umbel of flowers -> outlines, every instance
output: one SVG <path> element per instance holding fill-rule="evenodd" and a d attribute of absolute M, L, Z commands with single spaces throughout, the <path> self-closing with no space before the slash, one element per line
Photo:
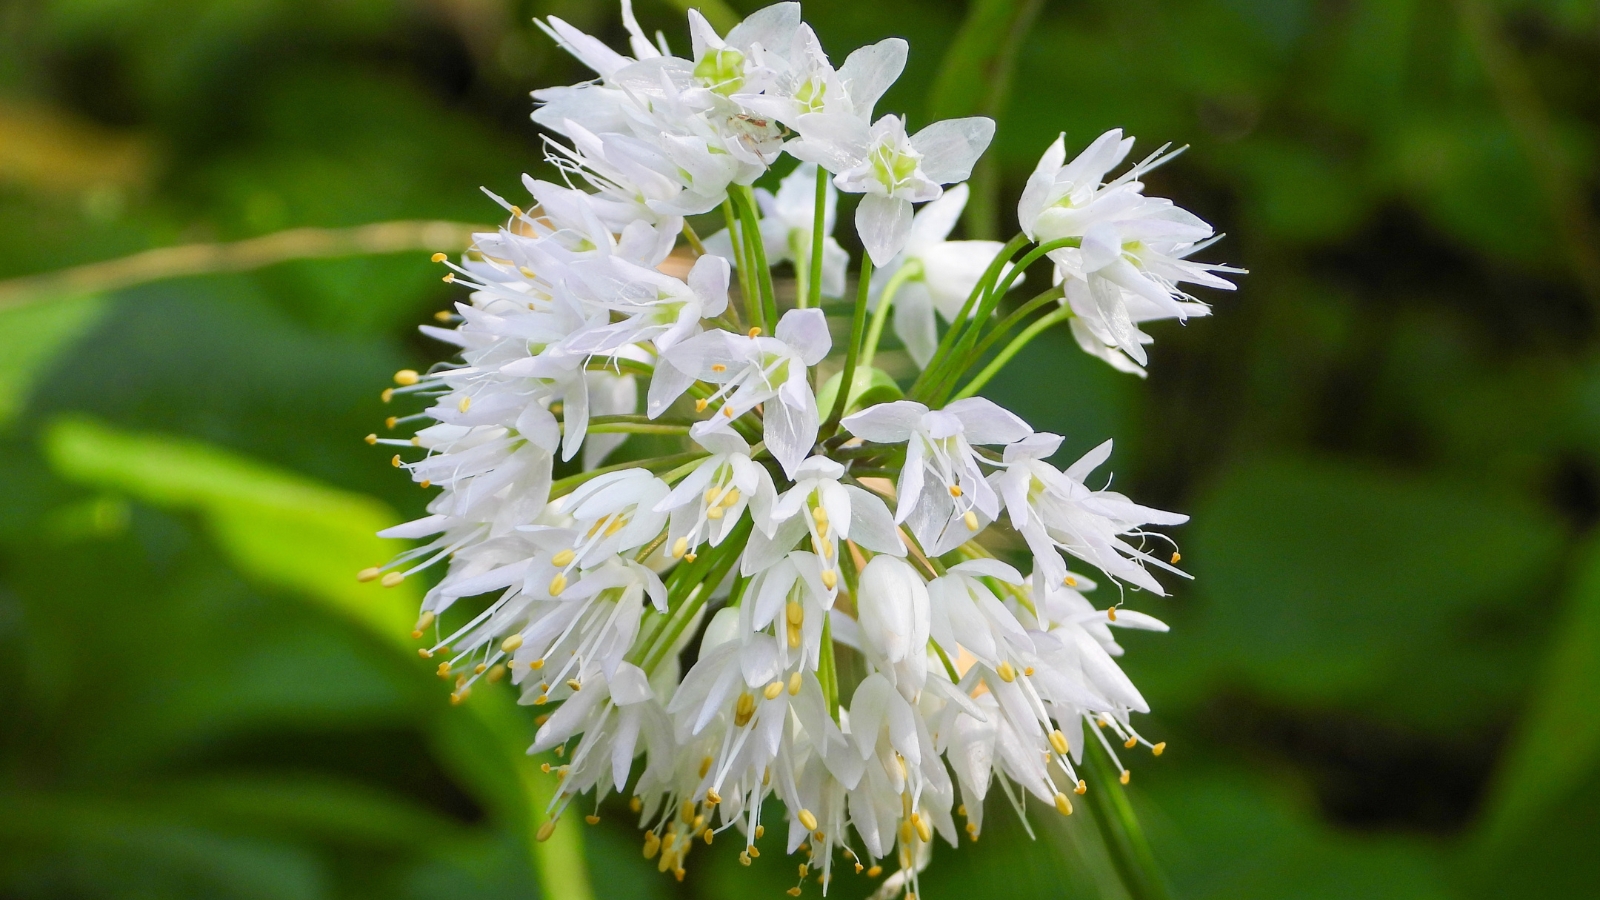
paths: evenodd
<path fill-rule="evenodd" d="M 1008 243 L 947 240 L 968 196 L 964 181 L 994 133 L 988 118 L 940 121 L 909 134 L 904 117 L 874 111 L 906 61 L 907 43 L 891 37 L 832 63 L 793 2 L 766 7 L 723 36 L 692 10 L 687 57 L 641 32 L 625 0 L 626 55 L 552 17 L 539 24 L 597 75 L 589 82 L 534 92 L 560 183 L 524 177 L 530 209 L 496 198 L 508 220 L 457 262 L 435 255 L 471 293 L 426 333 L 459 349 L 459 361 L 399 374 L 384 398 L 423 403 L 412 439 L 368 439 L 402 448 L 392 461 L 436 494 L 425 517 L 384 533 L 425 542 L 360 578 L 392 585 L 437 563 L 445 570 L 424 601 L 415 634 L 460 703 L 479 680 L 512 682 L 540 722 L 532 752 L 557 751 L 559 787 L 540 836 L 575 803 L 594 808 L 612 791 L 626 792 L 644 830 L 644 854 L 681 879 L 693 843 L 731 830 L 746 864 L 766 850 L 806 853 L 799 875 L 827 886 L 839 865 L 885 880 L 882 893 L 913 892 L 936 838 L 979 837 L 989 788 L 1070 814 L 1087 743 L 1098 741 L 1127 780 L 1117 753 L 1151 745 L 1132 722 L 1148 705 L 1117 664 L 1116 628 L 1165 630 L 1153 617 L 1086 598 L 1096 584 L 1068 561 L 1099 569 L 1116 591 L 1164 592 L 1152 569 L 1182 575 L 1170 543 L 1145 528 L 1186 521 L 1090 484 L 1112 449 L 1109 440 L 1064 470 L 1048 462 L 1061 442 L 976 393 L 1037 333 L 1064 322 L 1084 350 L 1125 371 L 1144 373 L 1148 321 L 1208 314 L 1181 286 L 1232 287 L 1216 273 L 1239 271 L 1188 259 L 1216 236 L 1200 218 L 1144 192 L 1140 176 L 1171 156 L 1158 151 L 1120 172 L 1134 141 L 1109 131 L 1069 163 L 1059 138 L 1040 159 L 1017 208 L 1023 232 Z M 853 218 L 863 257 L 848 330 L 832 335 L 820 303 L 847 293 L 849 257 L 832 236 L 838 191 L 861 195 Z M 906 386 L 872 365 L 888 313 L 920 373 Z M 606 457 L 639 433 L 680 452 L 607 466 Z M 1054 266 L 1050 286 L 1020 303 L 1007 296 L 1042 257 Z M 1032 556 L 1027 574 L 994 555 L 991 528 Z M 772 267 L 793 266 L 794 301 L 779 303 Z M 720 212 L 725 228 L 700 238 L 684 217 Z M 752 185 L 791 166 L 774 193 Z M 556 457 L 578 468 L 579 474 L 553 480 Z"/>

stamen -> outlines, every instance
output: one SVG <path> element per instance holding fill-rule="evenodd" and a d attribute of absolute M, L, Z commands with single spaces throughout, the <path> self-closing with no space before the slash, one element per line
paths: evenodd
<path fill-rule="evenodd" d="M 381 586 L 391 588 L 400 584 L 404 579 L 404 575 L 397 572 L 391 572 L 384 575 L 380 581 Z"/>
<path fill-rule="evenodd" d="M 376 434 L 369 434 L 363 440 L 370 445 L 375 445 L 378 440 Z"/>
<path fill-rule="evenodd" d="M 777 698 L 782 693 L 784 686 L 782 681 L 774 681 L 766 686 L 763 691 L 764 697 L 768 700 L 772 700 Z"/>
<path fill-rule="evenodd" d="M 1005 683 L 1011 683 L 1015 681 L 1016 676 L 1016 672 L 1010 661 L 1003 661 L 996 669 L 997 674 Z"/>
<path fill-rule="evenodd" d="M 1156 743 L 1152 747 L 1152 754 L 1155 756 L 1161 756 L 1167 746 L 1165 741 Z"/>
<path fill-rule="evenodd" d="M 802 809 L 798 812 L 797 817 L 801 824 L 809 831 L 816 831 L 818 823 L 814 815 L 807 809 Z"/>
<path fill-rule="evenodd" d="M 437 263 L 443 262 L 448 258 L 446 253 L 441 252 L 435 252 L 430 258 L 430 262 Z"/>
<path fill-rule="evenodd" d="M 1064 793 L 1057 791 L 1054 796 L 1054 801 L 1057 811 L 1064 816 L 1069 816 L 1073 813 L 1073 808 L 1069 798 Z"/>
<path fill-rule="evenodd" d="M 509 636 L 502 641 L 501 646 L 502 653 L 512 653 L 521 647 L 524 641 L 523 637 L 520 633 Z"/>
<path fill-rule="evenodd" d="M 553 556 L 551 561 L 554 566 L 563 567 L 571 563 L 575 556 L 575 552 L 570 549 L 564 549 Z"/>
<path fill-rule="evenodd" d="M 369 567 L 358 572 L 357 577 L 358 582 L 366 583 L 377 579 L 381 573 L 381 567 Z"/>
<path fill-rule="evenodd" d="M 398 371 L 394 374 L 393 379 L 399 386 L 411 386 L 417 384 L 420 380 L 420 376 L 417 371 L 410 369 L 403 369 Z"/>
<path fill-rule="evenodd" d="M 797 671 L 791 674 L 788 684 L 788 691 L 791 696 L 797 696 L 800 691 L 802 684 L 801 672 Z"/>

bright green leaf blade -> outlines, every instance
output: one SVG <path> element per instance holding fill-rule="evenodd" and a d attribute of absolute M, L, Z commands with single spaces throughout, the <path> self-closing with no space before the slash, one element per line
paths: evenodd
<path fill-rule="evenodd" d="M 105 299 L 94 294 L 48 301 L 0 311 L 0 427 L 7 425 L 21 410 L 41 370 L 63 350 L 95 324 L 106 309 Z"/>

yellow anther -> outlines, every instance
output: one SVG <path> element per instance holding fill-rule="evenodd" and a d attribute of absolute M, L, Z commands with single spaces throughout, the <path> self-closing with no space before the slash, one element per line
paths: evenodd
<path fill-rule="evenodd" d="M 803 879 L 807 877 L 809 873 L 809 869 L 808 865 L 804 863 L 800 863 L 798 866 L 799 877 Z"/>
<path fill-rule="evenodd" d="M 550 763 L 546 762 L 541 764 L 540 768 L 543 773 L 548 774 L 551 772 L 552 768 Z"/>
<path fill-rule="evenodd" d="M 1151 747 L 1153 756 L 1161 756 L 1166 747 L 1166 741 L 1156 743 Z"/>
<path fill-rule="evenodd" d="M 799 885 L 789 888 L 786 892 L 788 895 L 796 897 L 801 896 L 802 891 Z"/>
<path fill-rule="evenodd" d="M 879 865 L 873 865 L 866 872 L 867 877 L 872 878 L 878 877 L 882 872 L 882 867 Z"/>
<path fill-rule="evenodd" d="M 790 649 L 796 649 L 800 647 L 802 643 L 802 632 L 800 627 L 791 624 L 787 626 L 786 631 L 787 642 Z"/>
<path fill-rule="evenodd" d="M 755 836 L 758 840 L 764 837 L 764 825 L 757 824 L 755 832 Z"/>
<path fill-rule="evenodd" d="M 812 516 L 814 520 L 819 526 L 828 522 L 828 515 L 825 508 L 821 506 L 817 506 L 812 511 Z"/>
<path fill-rule="evenodd" d="M 932 838 L 932 830 L 930 821 L 918 814 L 914 813 L 912 817 L 912 823 L 916 830 L 918 837 L 924 842 L 931 842 Z"/>
<path fill-rule="evenodd" d="M 539 706 L 548 703 L 548 696 L 543 694 L 535 698 L 533 705 Z"/>
<path fill-rule="evenodd" d="M 651 859 L 655 857 L 659 850 L 661 845 L 661 839 L 653 832 L 646 832 L 643 845 L 643 856 L 647 859 Z"/>
<path fill-rule="evenodd" d="M 628 520 L 620 514 L 614 517 L 606 527 L 604 533 L 608 537 L 614 535 L 628 524 Z"/>
<path fill-rule="evenodd" d="M 418 648 L 418 654 L 420 658 L 427 659 L 431 658 L 434 654 L 429 648 Z"/>
<path fill-rule="evenodd" d="M 720 520 L 724 515 L 724 510 L 720 507 L 712 507 L 706 510 L 707 518 L 713 520 Z"/>
<path fill-rule="evenodd" d="M 1080 779 L 1074 789 L 1075 793 L 1082 795 L 1087 793 L 1087 785 L 1084 780 Z"/>
<path fill-rule="evenodd" d="M 712 844 L 714 833 L 712 829 L 708 827 L 702 833 L 702 838 L 705 844 L 709 845 Z"/>
<path fill-rule="evenodd" d="M 736 728 L 741 728 L 748 724 L 752 717 L 755 709 L 755 701 L 753 696 L 747 692 L 741 692 L 736 702 L 734 723 Z"/>
<path fill-rule="evenodd" d="M 565 683 L 570 689 L 576 692 L 581 689 L 581 682 L 576 679 L 568 679 Z"/>
<path fill-rule="evenodd" d="M 979 530 L 979 521 L 976 513 L 969 509 L 963 516 L 963 520 L 969 531 L 975 532 Z"/>
<path fill-rule="evenodd" d="M 697 558 L 697 554 L 692 552 L 685 554 L 684 559 L 686 562 L 693 563 Z"/>
<path fill-rule="evenodd" d="M 1033 667 L 1029 666 L 1024 668 L 1023 674 L 1026 676 L 1033 676 L 1035 671 Z"/>
<path fill-rule="evenodd" d="M 696 400 L 695 405 L 696 412 L 704 412 L 709 402 L 707 398 L 701 398 Z"/>
<path fill-rule="evenodd" d="M 764 697 L 769 700 L 775 699 L 782 693 L 784 686 L 782 681 L 774 681 L 766 686 L 763 691 Z"/>
<path fill-rule="evenodd" d="M 451 673 L 451 667 L 450 662 L 446 661 L 440 663 L 436 670 L 437 676 L 442 679 L 448 679 Z"/>
<path fill-rule="evenodd" d="M 451 272 L 446 274 L 441 280 L 445 283 L 452 283 L 455 279 L 455 273 Z"/>
<path fill-rule="evenodd" d="M 533 660 L 529 664 L 529 668 L 536 671 L 542 668 L 545 664 L 545 660 L 541 658 Z"/>
<path fill-rule="evenodd" d="M 786 612 L 786 618 L 789 623 L 796 625 L 802 624 L 804 619 L 804 609 L 802 604 L 792 600 L 787 603 Z"/>
<path fill-rule="evenodd" d="M 443 262 L 448 258 L 446 253 L 441 252 L 435 252 L 430 258 L 430 262 L 437 263 Z"/>
<path fill-rule="evenodd" d="M 800 691 L 802 684 L 802 677 L 800 671 L 793 672 L 788 681 L 788 691 L 791 696 L 796 696 Z"/>
<path fill-rule="evenodd" d="M 391 402 L 394 392 L 394 388 L 385 388 L 380 395 L 381 402 L 386 404 Z"/>
<path fill-rule="evenodd" d="M 1131 772 L 1125 768 L 1121 773 L 1119 778 L 1120 784 L 1126 785 L 1129 783 L 1131 776 Z"/>
<path fill-rule="evenodd" d="M 688 547 L 688 537 L 680 537 L 674 543 L 672 549 L 672 554 L 674 558 L 682 558 L 686 554 Z"/>
<path fill-rule="evenodd" d="M 1060 729 L 1055 729 L 1050 732 L 1049 737 L 1049 742 L 1056 753 L 1065 755 L 1069 752 L 1070 746 L 1067 738 Z"/>
<path fill-rule="evenodd" d="M 761 333 L 762 329 L 759 327 L 752 327 L 747 333 L 748 337 L 753 338 L 758 337 Z"/>
<path fill-rule="evenodd" d="M 735 487 L 730 487 L 723 496 L 720 502 L 721 507 L 730 507 L 737 503 L 741 496 L 740 491 Z"/>
<path fill-rule="evenodd" d="M 902 820 L 899 828 L 900 842 L 903 848 L 910 844 L 914 833 L 914 829 L 911 823 L 907 820 Z"/>
<path fill-rule="evenodd" d="M 713 757 L 707 756 L 703 758 L 699 771 L 699 777 L 703 778 L 709 771 L 713 763 Z M 688 809 L 692 812 L 693 807 L 689 804 Z M 692 816 L 684 816 L 685 820 Z"/>
<path fill-rule="evenodd" d="M 825 560 L 832 560 L 834 553 L 834 549 L 831 542 L 823 541 L 819 549 L 822 556 Z"/>
<path fill-rule="evenodd" d="M 967 810 L 964 804 L 962 804 L 957 807 L 956 811 L 957 815 L 964 817 L 968 816 Z"/>
<path fill-rule="evenodd" d="M 861 874 L 864 868 L 863 864 L 859 862 L 854 863 L 855 874 Z"/>
<path fill-rule="evenodd" d="M 501 651 L 507 653 L 513 653 L 523 645 L 524 641 L 522 634 L 514 634 L 504 639 L 501 644 Z"/>
<path fill-rule="evenodd" d="M 1131 749 L 1137 745 L 1137 738 L 1133 737 L 1129 737 L 1124 743 L 1125 749 Z"/>
<path fill-rule="evenodd" d="M 462 396 L 458 402 L 458 411 L 465 414 L 469 409 L 472 402 L 470 396 Z"/>
<path fill-rule="evenodd" d="M 487 680 L 491 683 L 496 683 L 504 678 L 506 671 L 506 666 L 497 664 L 487 672 Z"/>
<path fill-rule="evenodd" d="M 397 572 L 391 572 L 384 575 L 380 580 L 380 584 L 385 587 L 394 587 L 398 585 L 403 581 L 405 576 L 401 573 Z"/>
<path fill-rule="evenodd" d="M 463 688 L 450 695 L 450 700 L 453 705 L 458 705 L 466 700 L 470 693 L 470 688 Z"/>
<path fill-rule="evenodd" d="M 1108 607 L 1107 612 L 1108 620 L 1113 622 L 1116 621 L 1116 607 Z"/>
<path fill-rule="evenodd" d="M 713 788 L 707 790 L 705 800 L 708 805 L 715 806 L 721 802 L 720 794 Z"/>
<path fill-rule="evenodd" d="M 1064 585 L 1068 587 L 1076 587 L 1078 583 L 1077 579 L 1071 575 L 1066 575 L 1063 580 Z"/>
<path fill-rule="evenodd" d="M 454 314 L 448 310 L 441 310 L 434 313 L 434 318 L 438 321 L 443 323 L 448 322 L 452 319 Z"/>
<path fill-rule="evenodd" d="M 558 596 L 566 589 L 568 582 L 566 576 L 559 573 L 552 578 L 549 587 L 549 592 L 551 596 Z"/>
<path fill-rule="evenodd" d="M 419 487 L 423 489 L 428 489 L 432 484 L 431 480 L 425 479 L 419 482 Z"/>
<path fill-rule="evenodd" d="M 834 589 L 837 584 L 837 572 L 830 568 L 822 570 L 821 575 L 821 579 L 825 587 L 830 590 Z"/>
<path fill-rule="evenodd" d="M 398 417 L 390 416 L 385 419 L 385 424 L 386 428 L 392 430 L 398 425 Z"/>
<path fill-rule="evenodd" d="M 542 726 L 550 719 L 550 714 L 543 714 L 534 718 L 536 726 Z M 633 810 L 636 812 L 639 810 Z"/>
<path fill-rule="evenodd" d="M 370 433 L 362 439 L 370 445 L 375 445 L 378 440 L 377 434 Z"/>
<path fill-rule="evenodd" d="M 798 812 L 797 817 L 801 824 L 809 831 L 816 831 L 818 824 L 816 818 L 808 809 L 802 809 Z"/>
<path fill-rule="evenodd" d="M 416 626 L 418 630 L 425 629 L 434 623 L 435 617 L 434 613 L 430 611 L 424 611 L 419 618 Z"/>
<path fill-rule="evenodd" d="M 1180 552 L 1175 551 L 1171 554 L 1170 561 L 1172 564 L 1176 564 L 1180 562 L 1182 558 Z"/>
<path fill-rule="evenodd" d="M 998 675 L 1005 683 L 1013 683 L 1016 677 L 1016 672 L 1010 661 L 1004 661 L 995 669 Z"/>
<path fill-rule="evenodd" d="M 725 364 L 717 363 L 711 366 L 711 371 L 715 373 L 721 373 L 726 371 L 727 367 Z"/>
<path fill-rule="evenodd" d="M 409 386 L 417 384 L 420 380 L 420 376 L 417 371 L 410 369 L 403 369 L 398 371 L 394 374 L 393 379 L 398 385 L 405 386 Z"/>
<path fill-rule="evenodd" d="M 1058 812 L 1064 816 L 1068 816 L 1072 814 L 1073 809 L 1070 800 L 1066 794 L 1058 791 L 1054 797 L 1055 806 Z"/>
<path fill-rule="evenodd" d="M 483 663 L 478 663 L 474 668 L 474 674 L 481 674 L 486 671 L 487 665 Z"/>
<path fill-rule="evenodd" d="M 391 463 L 394 467 L 398 468 L 402 466 L 402 458 L 399 454 L 395 454 L 391 459 Z"/>
<path fill-rule="evenodd" d="M 556 823 L 554 819 L 543 822 L 536 833 L 536 840 L 542 842 L 547 841 L 553 833 Z"/>
<path fill-rule="evenodd" d="M 417 436 L 413 436 L 409 442 L 412 446 L 421 446 L 421 438 Z"/>
<path fill-rule="evenodd" d="M 753 846 L 747 847 L 747 851 L 752 858 L 759 858 L 760 854 L 759 849 Z"/>
<path fill-rule="evenodd" d="M 559 567 L 563 567 L 571 563 L 575 557 L 575 552 L 571 549 L 563 549 L 554 555 L 551 560 L 552 564 Z"/>
<path fill-rule="evenodd" d="M 751 857 L 747 851 L 741 851 L 738 858 L 741 865 L 746 866 L 750 866 L 752 863 Z"/>
<path fill-rule="evenodd" d="M 363 583 L 375 580 L 380 576 L 382 570 L 378 567 L 370 567 L 360 571 L 357 575 L 357 581 Z"/>
<path fill-rule="evenodd" d="M 598 815 L 591 814 L 584 817 L 587 824 L 592 825 L 598 824 L 601 820 Z"/>
<path fill-rule="evenodd" d="M 734 411 L 731 406 L 724 405 L 722 408 L 722 413 L 725 417 L 730 419 L 734 417 Z"/>
<path fill-rule="evenodd" d="M 962 496 L 963 492 L 959 485 L 951 485 L 949 488 L 950 495 L 954 498 L 958 498 Z"/>

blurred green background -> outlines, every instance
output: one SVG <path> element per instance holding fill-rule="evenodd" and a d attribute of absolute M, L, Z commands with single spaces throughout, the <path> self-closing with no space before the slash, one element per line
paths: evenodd
<path fill-rule="evenodd" d="M 1107 127 L 1192 148 L 1148 181 L 1230 234 L 1211 254 L 1253 271 L 1208 319 L 1160 325 L 1146 383 L 1082 356 L 1063 330 L 1032 345 L 990 392 L 1077 453 L 1114 436 L 1117 485 L 1142 501 L 1194 515 L 1176 534 L 1196 579 L 1169 598 L 1131 597 L 1174 631 L 1131 638 L 1125 664 L 1156 710 L 1142 730 L 1171 744 L 1163 759 L 1136 761 L 1130 792 L 1173 896 L 1185 898 L 1600 896 L 1600 367 L 1600 12 L 1591 0 L 970 0 L 812 0 L 804 12 L 834 56 L 892 33 L 912 41 L 909 69 L 882 105 L 913 120 L 985 111 L 1000 121 L 966 232 L 1010 234 L 1020 184 L 1057 131 L 1075 151 Z M 524 757 L 528 714 L 489 690 L 458 707 L 404 640 L 418 594 L 354 583 L 352 573 L 394 552 L 370 532 L 421 510 L 426 497 L 360 440 L 393 411 L 377 398 L 392 372 L 445 354 L 414 329 L 456 296 L 426 259 L 460 229 L 404 224 L 390 245 L 365 232 L 300 232 L 319 259 L 197 257 L 233 272 L 150 280 L 126 268 L 17 280 L 166 246 L 229 242 L 310 226 L 495 219 L 478 186 L 520 198 L 519 173 L 544 171 L 527 91 L 585 77 L 530 21 L 554 13 L 621 46 L 616 8 L 598 0 L 5 0 L 0 3 L 0 757 L 0 897 L 527 898 L 587 874 L 598 897 L 780 897 L 795 870 L 775 852 L 743 870 L 726 842 L 694 852 L 684 884 L 653 872 L 621 807 L 529 854 L 530 808 L 549 787 Z M 1124 897 L 1089 816 L 1033 815 L 1038 841 L 1028 842 L 1000 799 L 983 842 L 938 852 L 923 884 L 926 897 Z M 637 0 L 639 18 L 685 48 L 681 7 Z M 844 874 L 831 895 L 861 897 L 867 882 Z M 355 254 L 332 246 L 345 239 L 399 252 Z"/>

